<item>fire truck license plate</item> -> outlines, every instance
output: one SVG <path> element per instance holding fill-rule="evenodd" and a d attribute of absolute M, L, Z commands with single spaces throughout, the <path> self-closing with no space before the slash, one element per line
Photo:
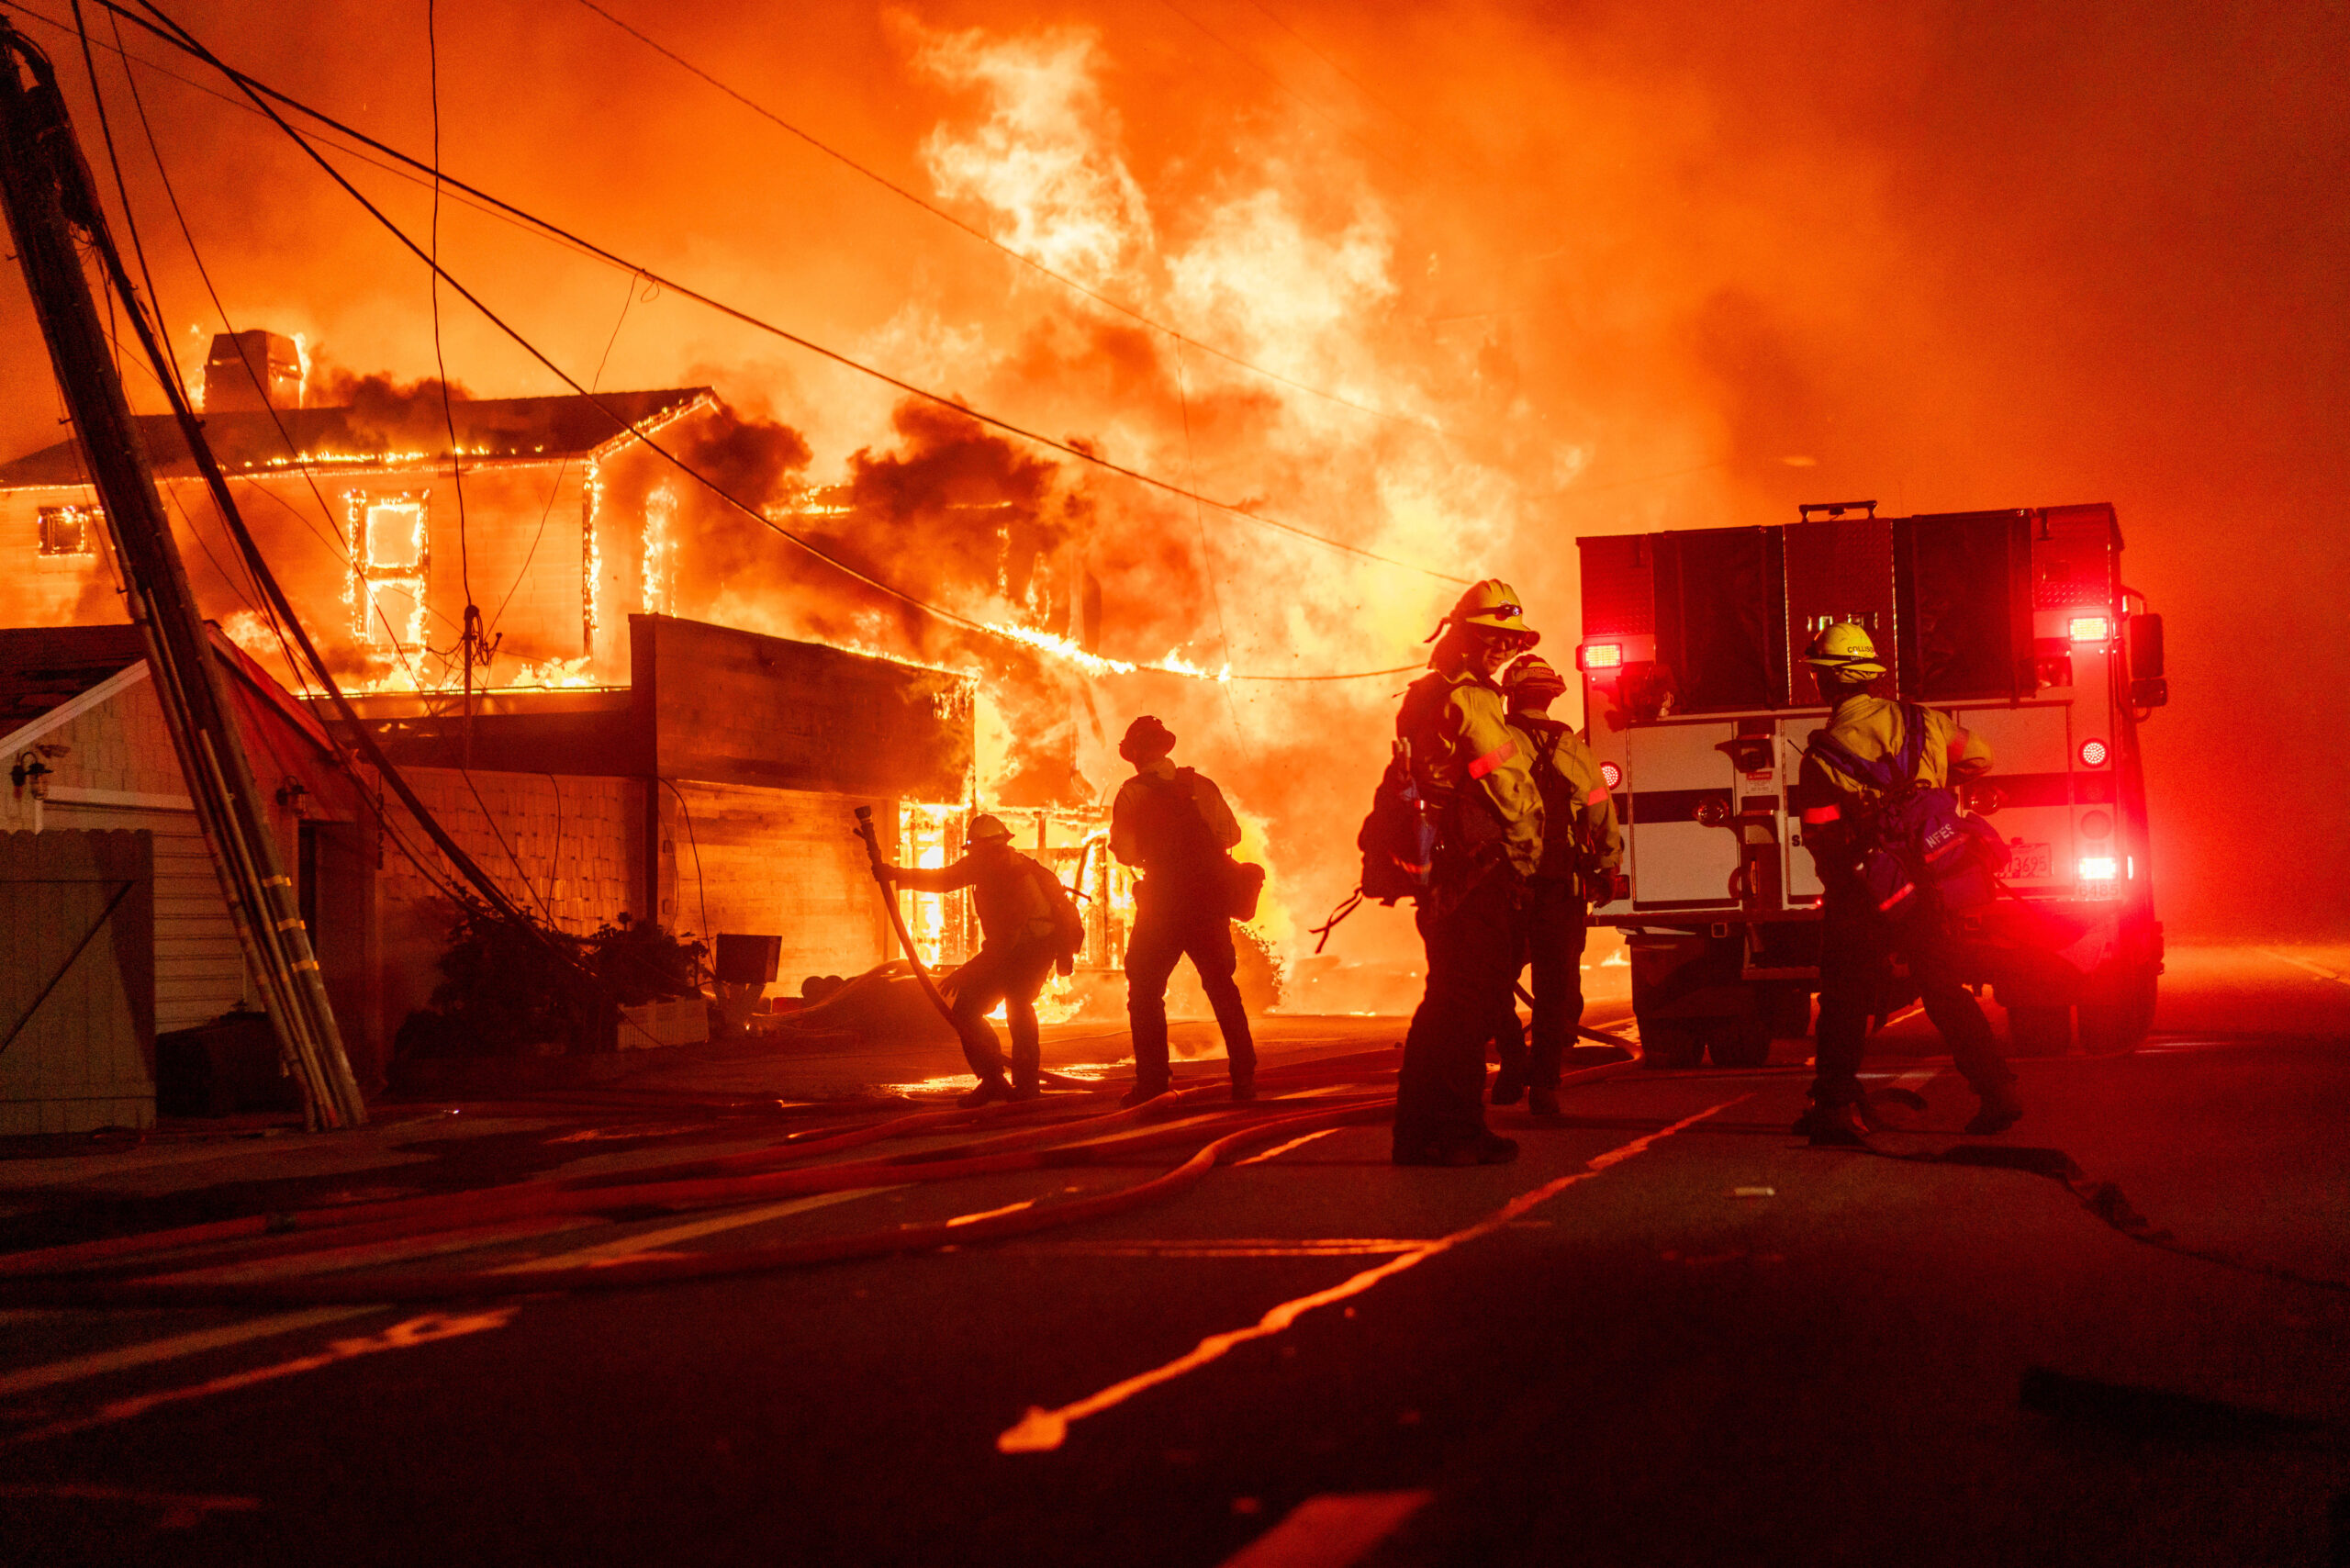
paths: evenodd
<path fill-rule="evenodd" d="M 2005 875 L 2019 879 L 2046 879 L 2053 877 L 2053 845 L 2012 842 L 2010 846 L 2011 862 Z"/>

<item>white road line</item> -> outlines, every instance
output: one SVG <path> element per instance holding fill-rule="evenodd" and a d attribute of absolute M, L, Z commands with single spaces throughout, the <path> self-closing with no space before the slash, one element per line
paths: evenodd
<path fill-rule="evenodd" d="M 338 1306 L 294 1312 L 135 1344 L 0 1373 L 0 1396 L 12 1395 L 140 1366 L 148 1365 L 383 1310 L 375 1306 Z"/>
<path fill-rule="evenodd" d="M 550 1271 L 658 1249 L 666 1245 L 898 1189 L 894 1186 L 878 1186 L 822 1193 L 734 1212 L 635 1235 L 593 1247 L 527 1260 L 495 1271 L 500 1274 Z"/>
<path fill-rule="evenodd" d="M 1181 1258 L 1187 1259 L 1330 1257 L 1397 1254 L 1430 1246 L 1428 1238 L 1314 1238 L 1304 1239 L 1157 1240 L 1043 1243 L 1018 1248 L 1024 1253 L 1055 1256 Z"/>
<path fill-rule="evenodd" d="M 1276 1146 L 1271 1148 L 1235 1162 L 1237 1167 L 1267 1161 L 1315 1140 L 1330 1136 L 1340 1128 L 1327 1128 L 1304 1135 Z"/>
<path fill-rule="evenodd" d="M 454 1337 L 507 1327 L 519 1308 L 508 1306 L 468 1315 L 428 1314 L 397 1323 L 379 1335 L 362 1338 L 331 1340 L 321 1351 L 270 1365 L 244 1370 L 188 1386 L 149 1393 L 112 1402 L 92 1413 L 0 1437 L 0 1449 L 22 1446 L 130 1419 L 158 1406 L 231 1393 L 285 1377 L 302 1374 L 364 1355 L 420 1347 Z"/>
<path fill-rule="evenodd" d="M 2256 951 L 2279 961 L 2335 983 L 2350 986 L 2350 976 L 2272 949 L 2261 948 Z"/>
<path fill-rule="evenodd" d="M 1310 1311 L 1365 1293 L 1382 1282 L 1457 1247 L 1498 1230 L 1540 1204 L 1695 1125 L 1751 1097 L 1744 1093 L 1589 1159 L 1583 1169 L 1533 1188 L 1470 1226 L 1422 1245 L 1323 1291 L 1279 1304 L 1250 1326 L 1206 1337 L 1189 1353 L 1053 1410 L 1033 1406 L 1020 1421 L 998 1436 L 996 1449 L 1006 1453 L 1051 1451 L 1061 1447 L 1070 1424 L 1107 1409 L 1217 1360 L 1239 1345 L 1281 1333 Z"/>
<path fill-rule="evenodd" d="M 1222 1568 L 1348 1568 L 1379 1545 L 1431 1499 L 1431 1491 L 1414 1491 L 1319 1495 L 1307 1498 L 1270 1530 L 1225 1561 Z"/>

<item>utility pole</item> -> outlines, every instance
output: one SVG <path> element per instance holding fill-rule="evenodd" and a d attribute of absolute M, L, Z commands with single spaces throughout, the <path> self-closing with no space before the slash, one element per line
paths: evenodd
<path fill-rule="evenodd" d="M 77 251 L 75 231 L 118 266 L 97 196 L 46 55 L 0 17 L 0 200 L 119 565 L 131 616 L 143 632 L 156 692 L 252 977 L 264 1000 L 286 1068 L 304 1089 L 307 1123 L 313 1130 L 363 1126 L 367 1118 L 259 790 L 255 784 L 205 624 L 187 579 Z M 147 337 L 140 305 L 125 289 L 124 304 Z"/>

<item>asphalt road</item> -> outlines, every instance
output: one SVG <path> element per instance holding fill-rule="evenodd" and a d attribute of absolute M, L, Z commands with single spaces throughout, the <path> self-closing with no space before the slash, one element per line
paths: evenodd
<path fill-rule="evenodd" d="M 1494 1114 L 1526 1147 L 1516 1165 L 1465 1170 L 1393 1169 L 1382 1125 L 1265 1139 L 1169 1203 L 949 1250 L 624 1290 L 420 1305 L 0 1312 L 0 1555 L 24 1562 L 1285 1563 L 2318 1563 L 2350 1561 L 2350 952 L 2298 948 L 2177 953 L 2154 1043 L 2128 1058 L 2022 1062 L 2028 1119 L 1997 1140 L 1961 1136 L 1972 1102 L 1916 1019 L 1889 1030 L 1874 1068 L 1925 1094 L 1928 1112 L 1871 1154 L 1809 1149 L 1787 1135 L 1807 1080 L 1794 1041 L 1762 1072 L 1606 1073 L 1572 1085 L 1559 1124 Z M 622 1106 L 513 1107 L 395 1123 L 360 1143 L 197 1148 L 82 1166 L 0 1160 L 11 1247 L 275 1206 L 637 1167 L 762 1147 L 785 1125 L 647 1099 Z M 1002 1211 L 1027 1215 L 1145 1181 L 1180 1163 L 1200 1139 L 1092 1161 L 601 1223 L 432 1259 L 463 1267 L 686 1254 Z M 1394 1019 L 1281 1022 L 1268 1069 L 1391 1047 Z M 1069 1036 L 1058 1060 L 1115 1047 Z M 343 1265 L 420 1266 L 385 1251 Z"/>

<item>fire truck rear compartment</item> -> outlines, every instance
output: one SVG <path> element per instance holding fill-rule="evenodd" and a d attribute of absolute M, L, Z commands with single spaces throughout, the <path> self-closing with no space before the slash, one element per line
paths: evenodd
<path fill-rule="evenodd" d="M 1584 644 L 1579 653 L 1594 747 L 1617 772 L 1630 898 L 1595 915 L 1629 933 L 1635 1003 L 1651 1066 L 1744 1065 L 1766 1059 L 1771 1039 L 1804 1034 L 1818 969 L 1818 879 L 1803 844 L 1797 778 L 1804 742 L 1827 716 L 1800 651 L 1822 625 L 1847 621 L 1866 626 L 1889 668 L 1878 692 L 1952 711 L 1992 746 L 1995 772 L 1967 789 L 1969 806 L 1993 819 L 2013 855 L 2000 902 L 1962 921 L 1968 976 L 2005 1005 L 2018 1054 L 2053 1054 L 2078 1043 L 2092 1051 L 2129 1049 L 2151 1024 L 2162 934 L 2154 917 L 2136 723 L 2165 698 L 2159 616 L 2126 614 L 2118 526 L 2107 505 L 1879 520 L 1857 502 L 1844 514 L 1790 525 L 1583 539 Z"/>

